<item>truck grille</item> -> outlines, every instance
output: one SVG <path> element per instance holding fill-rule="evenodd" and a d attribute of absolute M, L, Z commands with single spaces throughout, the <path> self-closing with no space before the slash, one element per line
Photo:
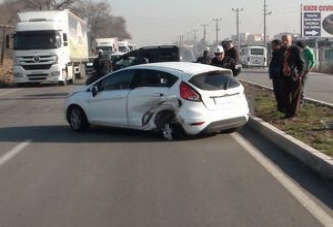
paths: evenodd
<path fill-rule="evenodd" d="M 31 74 L 27 75 L 27 76 L 30 81 L 39 81 L 46 80 L 46 79 L 48 75 L 49 74 Z"/>
<path fill-rule="evenodd" d="M 39 65 L 34 64 L 32 65 L 22 65 L 22 67 L 26 70 L 43 70 L 50 69 L 52 65 L 53 64 L 43 64 L 45 65 L 37 64 Z"/>
<path fill-rule="evenodd" d="M 47 56 L 31 56 L 17 57 L 17 60 L 22 67 L 26 70 L 43 70 L 50 69 L 52 65 L 52 64 L 56 63 L 57 59 L 57 56 L 45 55 Z"/>

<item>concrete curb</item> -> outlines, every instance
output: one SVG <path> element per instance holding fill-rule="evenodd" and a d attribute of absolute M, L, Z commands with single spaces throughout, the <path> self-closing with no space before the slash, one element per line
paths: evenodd
<path fill-rule="evenodd" d="M 251 116 L 248 123 L 249 126 L 256 131 L 265 138 L 272 142 L 284 151 L 290 154 L 312 169 L 313 170 L 318 173 L 326 179 L 333 180 L 333 158 L 330 157 L 324 154 L 304 143 L 300 141 L 280 130 L 271 125 L 259 118 Z"/>

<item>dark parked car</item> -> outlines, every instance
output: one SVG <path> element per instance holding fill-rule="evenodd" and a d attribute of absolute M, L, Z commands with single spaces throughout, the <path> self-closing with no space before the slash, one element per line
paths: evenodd
<path fill-rule="evenodd" d="M 182 49 L 175 45 L 158 45 L 154 46 L 145 46 L 135 50 L 129 52 L 123 55 L 113 62 L 113 70 L 115 70 L 133 65 L 148 63 L 165 62 L 177 62 L 181 61 L 190 62 L 194 62 L 195 58 L 193 52 L 189 49 Z"/>

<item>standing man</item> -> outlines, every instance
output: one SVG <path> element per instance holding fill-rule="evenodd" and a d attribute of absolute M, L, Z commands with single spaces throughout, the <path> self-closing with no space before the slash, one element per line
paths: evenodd
<path fill-rule="evenodd" d="M 99 77 L 101 74 L 102 64 L 102 60 L 104 56 L 103 55 L 103 51 L 104 50 L 100 49 L 98 51 L 98 56 L 94 59 L 93 63 L 93 67 L 95 71 L 95 75 L 97 75 Z"/>
<path fill-rule="evenodd" d="M 300 100 L 302 105 L 304 101 L 304 97 L 305 83 L 306 82 L 308 73 L 312 71 L 314 68 L 316 63 L 315 56 L 313 52 L 309 47 L 303 43 L 305 42 L 299 41 L 296 43 L 297 46 L 301 48 L 303 52 L 303 56 L 305 61 L 305 70 L 302 79 L 302 88 L 301 100 Z"/>
<path fill-rule="evenodd" d="M 281 40 L 277 39 L 276 39 L 271 42 L 272 56 L 269 66 L 269 77 L 272 81 L 273 90 L 276 102 L 277 102 L 277 110 L 283 113 L 285 113 L 285 106 L 283 92 L 281 72 L 282 72 L 283 55 L 282 44 Z"/>
<path fill-rule="evenodd" d="M 221 44 L 225 51 L 225 55 L 234 59 L 235 62 L 238 66 L 240 63 L 239 56 L 239 52 L 237 48 L 233 45 L 232 40 L 228 39 L 225 39 L 225 40 L 221 42 Z"/>
<path fill-rule="evenodd" d="M 282 36 L 283 50 L 282 75 L 282 79 L 284 99 L 286 106 L 286 112 L 284 118 L 291 118 L 295 117 L 299 114 L 301 93 L 302 91 L 302 84 L 301 80 L 304 72 L 305 64 L 303 57 L 302 50 L 297 46 L 292 44 L 292 34 L 286 34 Z"/>
<path fill-rule="evenodd" d="M 212 59 L 211 64 L 211 65 L 220 67 L 224 68 L 231 69 L 233 73 L 233 76 L 237 76 L 238 75 L 238 71 L 237 67 L 233 58 L 226 56 L 225 55 L 224 50 L 222 46 L 217 46 L 214 52 L 215 57 Z"/>

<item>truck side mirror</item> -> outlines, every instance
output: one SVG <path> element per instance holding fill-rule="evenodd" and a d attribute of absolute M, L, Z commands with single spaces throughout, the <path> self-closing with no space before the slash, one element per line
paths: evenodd
<path fill-rule="evenodd" d="M 66 33 L 63 33 L 63 36 L 64 46 L 68 46 L 68 37 Z"/>
<path fill-rule="evenodd" d="M 10 39 L 9 35 L 6 35 L 6 48 L 8 49 L 10 46 Z"/>

